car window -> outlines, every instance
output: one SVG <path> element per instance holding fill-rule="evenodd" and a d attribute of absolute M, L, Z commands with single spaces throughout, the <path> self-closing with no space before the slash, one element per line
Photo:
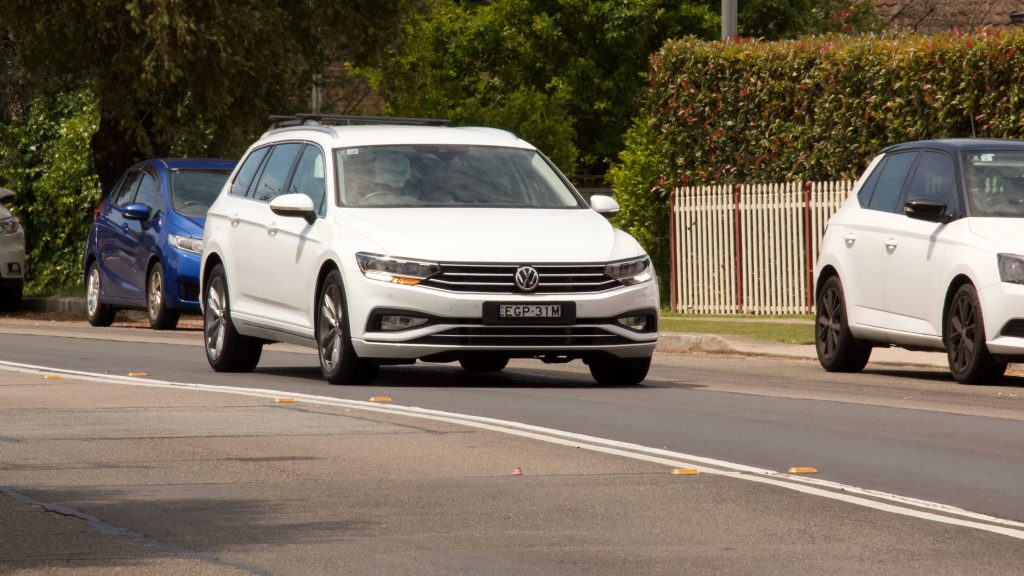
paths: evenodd
<path fill-rule="evenodd" d="M 866 207 L 870 204 L 870 200 L 882 172 L 885 162 L 878 162 L 877 164 L 865 181 L 858 192 L 858 201 L 862 207 Z"/>
<path fill-rule="evenodd" d="M 996 151 L 972 151 L 964 154 L 964 167 L 966 191 L 972 216 L 991 217 L 1024 217 L 1024 151 Z"/>
<path fill-rule="evenodd" d="M 921 156 L 908 190 L 906 201 L 925 200 L 946 204 L 946 215 L 952 215 L 956 212 L 955 189 L 955 171 L 952 157 L 940 151 L 924 151 Z"/>
<path fill-rule="evenodd" d="M 233 183 L 230 191 L 231 195 L 246 196 L 262 162 L 270 149 L 269 147 L 264 147 L 255 150 L 248 156 L 239 170 Z"/>
<path fill-rule="evenodd" d="M 176 212 L 188 216 L 204 216 L 224 185 L 231 172 L 223 170 L 176 170 L 171 173 L 171 200 L 173 208 Z"/>
<path fill-rule="evenodd" d="M 867 208 L 889 212 L 897 212 L 897 206 L 904 183 L 916 157 L 918 152 L 902 152 L 889 155 L 881 169 L 880 175 Z"/>
<path fill-rule="evenodd" d="M 263 170 L 255 186 L 253 197 L 258 200 L 268 202 L 283 193 L 284 185 L 302 144 L 296 143 L 288 143 L 274 146 Z"/>
<path fill-rule="evenodd" d="M 112 204 L 116 206 L 122 206 L 131 202 L 135 195 L 135 192 L 142 175 L 140 171 L 130 173 L 123 178 L 120 186 L 112 199 Z"/>
<path fill-rule="evenodd" d="M 325 197 L 326 191 L 324 165 L 324 155 L 318 147 L 313 145 L 307 145 L 303 152 L 289 186 L 289 193 L 299 193 L 308 196 L 312 201 L 317 214 L 322 216 L 325 212 Z"/>
<path fill-rule="evenodd" d="M 378 207 L 496 207 L 519 208 L 584 208 L 573 192 L 546 159 L 535 150 L 486 146 L 456 145 L 397 145 L 335 149 L 335 174 L 339 204 L 345 206 Z"/>
<path fill-rule="evenodd" d="M 144 171 L 142 177 L 134 202 L 144 204 L 150 208 L 150 215 L 154 214 L 161 206 L 159 185 L 154 176 Z"/>

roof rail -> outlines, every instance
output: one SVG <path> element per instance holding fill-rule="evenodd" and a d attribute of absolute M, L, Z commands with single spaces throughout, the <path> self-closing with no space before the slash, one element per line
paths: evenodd
<path fill-rule="evenodd" d="M 271 126 L 268 130 L 282 127 L 307 125 L 311 126 L 324 125 L 372 125 L 376 124 L 405 125 L 440 126 L 448 125 L 451 121 L 444 119 L 370 116 L 297 113 L 292 115 L 270 115 Z"/>

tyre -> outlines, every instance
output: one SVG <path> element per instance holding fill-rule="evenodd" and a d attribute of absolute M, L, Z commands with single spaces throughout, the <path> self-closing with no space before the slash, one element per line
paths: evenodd
<path fill-rule="evenodd" d="M 91 262 L 86 278 L 86 300 L 88 321 L 92 326 L 101 327 L 109 326 L 113 323 L 117 310 L 100 302 L 100 275 L 97 263 Z"/>
<path fill-rule="evenodd" d="M 174 329 L 177 325 L 180 316 L 179 311 L 167 308 L 164 296 L 164 275 L 161 263 L 157 263 L 152 266 L 148 276 L 146 293 L 147 297 L 147 310 L 150 326 L 157 330 L 167 330 Z"/>
<path fill-rule="evenodd" d="M 206 354 L 209 364 L 216 372 L 248 372 L 253 370 L 259 362 L 263 344 L 261 340 L 241 335 L 236 330 L 231 319 L 226 275 L 222 266 L 218 263 L 211 272 L 205 286 L 203 323 Z"/>
<path fill-rule="evenodd" d="M 589 367 L 592 377 L 602 386 L 630 386 L 638 384 L 645 379 L 650 367 L 651 357 L 635 358 L 624 358 L 607 357 L 589 361 Z"/>
<path fill-rule="evenodd" d="M 819 294 L 816 309 L 815 345 L 818 359 L 822 367 L 828 372 L 859 372 L 867 365 L 872 349 L 870 345 L 855 338 L 849 330 L 844 294 L 841 282 L 838 276 L 832 276 L 826 282 Z"/>
<path fill-rule="evenodd" d="M 460 365 L 467 371 L 480 373 L 487 372 L 498 372 L 504 369 L 509 362 L 509 358 L 505 356 L 495 355 L 479 355 L 477 356 L 468 356 L 459 360 Z"/>
<path fill-rule="evenodd" d="M 372 361 L 358 357 L 352 345 L 347 314 L 347 309 L 343 286 L 340 274 L 336 269 L 327 275 L 322 284 L 317 297 L 316 308 L 315 338 L 317 342 L 318 355 L 323 376 L 330 384 L 363 384 L 371 382 L 377 375 L 379 365 Z"/>
<path fill-rule="evenodd" d="M 975 288 L 970 284 L 964 284 L 957 290 L 948 309 L 945 324 L 945 338 L 949 368 L 955 380 L 963 384 L 993 383 L 998 381 L 1006 371 L 1008 364 L 996 361 L 990 353 L 985 342 L 985 332 L 981 307 Z"/>

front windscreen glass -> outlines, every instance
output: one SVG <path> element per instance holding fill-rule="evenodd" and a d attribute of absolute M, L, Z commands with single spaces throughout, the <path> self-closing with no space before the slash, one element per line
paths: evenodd
<path fill-rule="evenodd" d="M 230 171 L 209 170 L 177 170 L 172 172 L 171 181 L 171 200 L 175 211 L 186 216 L 205 216 L 209 208 L 220 192 L 230 174 Z"/>
<path fill-rule="evenodd" d="M 350 207 L 446 207 L 581 208 L 585 207 L 544 158 L 536 150 L 482 146 L 450 145 L 395 145 L 335 149 L 338 200 L 340 205 Z"/>
<path fill-rule="evenodd" d="M 968 199 L 972 216 L 989 217 L 1024 217 L 1024 151 L 971 151 L 964 154 L 964 168 Z"/>

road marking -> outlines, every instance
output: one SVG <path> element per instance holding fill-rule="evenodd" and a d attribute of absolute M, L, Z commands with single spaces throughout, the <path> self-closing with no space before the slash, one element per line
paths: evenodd
<path fill-rule="evenodd" d="M 433 420 L 522 437 L 539 441 L 668 466 L 673 469 L 692 469 L 698 472 L 771 485 L 806 494 L 848 503 L 876 510 L 945 524 L 985 531 L 1024 540 L 1024 523 L 986 515 L 943 504 L 862 488 L 810 477 L 763 469 L 731 462 L 510 421 L 406 406 L 376 403 L 305 394 L 291 394 L 291 398 L 311 403 Z M 63 369 L 4 361 L 0 361 L 0 368 L 15 372 L 36 374 L 57 373 L 87 381 L 136 386 L 192 390 L 268 398 L 276 398 L 288 393 L 276 390 L 243 388 L 191 383 L 183 383 Z"/>

